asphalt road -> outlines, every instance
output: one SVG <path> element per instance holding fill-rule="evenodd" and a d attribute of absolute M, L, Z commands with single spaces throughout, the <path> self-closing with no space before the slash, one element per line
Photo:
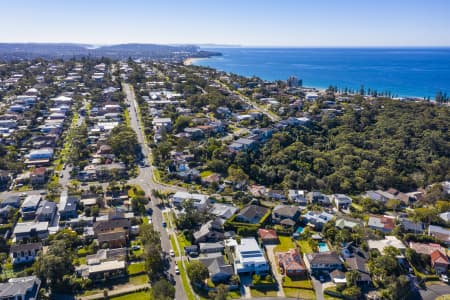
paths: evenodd
<path fill-rule="evenodd" d="M 170 239 L 167 230 L 162 226 L 163 218 L 159 200 L 153 197 L 152 196 L 152 190 L 168 191 L 173 192 L 179 190 L 183 190 L 182 188 L 165 185 L 160 184 L 154 181 L 153 172 L 153 166 L 147 167 L 139 167 L 139 174 L 136 178 L 128 181 L 133 184 L 139 184 L 146 194 L 151 197 L 151 205 L 153 210 L 152 219 L 154 228 L 161 234 L 161 243 L 163 251 L 167 253 L 168 256 L 171 246 Z M 138 142 L 140 143 L 143 155 L 148 161 L 150 150 L 148 146 L 146 145 L 143 132 L 140 126 L 138 118 L 137 105 L 134 92 L 130 85 L 123 82 L 122 87 L 127 99 L 126 100 L 130 105 L 129 109 L 130 125 L 137 135 Z M 171 258 L 169 273 L 173 274 L 175 281 L 176 295 L 176 299 L 186 299 L 186 294 L 184 290 L 180 275 L 175 275 L 175 260 Z"/>
<path fill-rule="evenodd" d="M 450 286 L 448 285 L 431 285 L 433 286 L 429 286 L 426 290 L 420 289 L 420 296 L 421 296 L 423 300 L 433 300 L 442 295 L 450 294 Z"/>

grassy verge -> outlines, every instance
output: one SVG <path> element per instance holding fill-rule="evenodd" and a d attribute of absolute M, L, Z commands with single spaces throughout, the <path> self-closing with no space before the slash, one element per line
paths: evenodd
<path fill-rule="evenodd" d="M 252 288 L 251 289 L 251 296 L 254 297 L 277 297 L 277 291 L 273 290 L 260 290 Z"/>
<path fill-rule="evenodd" d="M 174 251 L 176 257 L 178 257 L 180 254 L 177 246 L 176 245 L 174 234 L 171 234 L 170 237 L 171 246 Z"/>
<path fill-rule="evenodd" d="M 185 248 L 184 247 L 192 245 L 190 244 L 192 243 L 188 240 L 186 238 L 183 233 L 178 233 L 180 234 L 177 234 L 178 243 L 181 249 L 181 250 Z"/>
<path fill-rule="evenodd" d="M 283 289 L 286 297 L 291 298 L 303 299 L 307 300 L 311 300 L 316 299 L 316 298 L 314 290 L 301 289 L 291 288 L 285 288 Z"/>
<path fill-rule="evenodd" d="M 118 300 L 146 300 L 150 299 L 151 296 L 150 291 L 144 291 L 140 292 L 132 293 L 120 296 L 113 297 L 109 297 L 109 299 Z"/>
<path fill-rule="evenodd" d="M 177 262 L 180 272 L 180 276 L 181 276 L 184 289 L 186 294 L 186 298 L 189 300 L 194 300 L 196 299 L 189 282 L 187 276 L 187 274 L 183 267 L 181 262 Z"/>

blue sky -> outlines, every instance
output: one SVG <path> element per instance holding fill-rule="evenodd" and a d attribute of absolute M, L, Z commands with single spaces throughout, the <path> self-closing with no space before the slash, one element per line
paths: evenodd
<path fill-rule="evenodd" d="M 129 42 L 156 43 L 233 44 L 259 46 L 450 46 L 450 0 L 271 0 L 120 0 L 0 0 L 0 42 L 77 42 L 93 44 L 109 44 Z"/>

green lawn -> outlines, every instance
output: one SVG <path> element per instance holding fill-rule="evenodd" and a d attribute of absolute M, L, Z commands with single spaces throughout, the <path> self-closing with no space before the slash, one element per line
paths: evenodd
<path fill-rule="evenodd" d="M 176 244 L 174 234 L 171 234 L 170 237 L 171 246 L 175 253 L 176 258 L 177 257 L 180 256 L 178 249 L 176 246 Z"/>
<path fill-rule="evenodd" d="M 241 299 L 241 295 L 239 290 L 234 290 L 236 291 L 229 291 L 228 293 L 228 297 L 232 298 L 233 299 Z"/>
<path fill-rule="evenodd" d="M 283 289 L 286 297 L 291 298 L 303 299 L 308 300 L 312 300 L 316 299 L 316 298 L 314 290 L 303 289 L 289 288 L 285 288 Z"/>
<path fill-rule="evenodd" d="M 361 212 L 363 211 L 363 207 L 361 205 L 354 203 L 352 203 L 351 206 L 357 210 Z"/>
<path fill-rule="evenodd" d="M 290 249 L 295 248 L 295 245 L 291 238 L 292 237 L 284 236 L 279 236 L 279 238 L 280 244 L 275 247 L 273 251 L 275 252 L 273 253 L 280 252 L 285 252 L 289 250 Z"/>
<path fill-rule="evenodd" d="M 209 170 L 204 170 L 206 171 L 202 171 L 200 174 L 201 178 L 204 178 L 209 176 L 213 174 L 213 171 Z"/>
<path fill-rule="evenodd" d="M 140 263 L 133 263 L 128 266 L 127 269 L 129 275 L 134 275 L 143 273 L 145 270 L 145 264 L 142 262 L 138 262 Z"/>
<path fill-rule="evenodd" d="M 149 300 L 151 296 L 150 293 L 150 291 L 144 291 L 140 292 L 132 293 L 120 296 L 113 297 L 109 297 L 109 299 L 120 300 Z"/>
<path fill-rule="evenodd" d="M 252 288 L 251 289 L 251 293 L 252 297 L 277 297 L 277 291 L 273 290 L 260 290 Z"/>
<path fill-rule="evenodd" d="M 130 276 L 129 279 L 129 283 L 135 285 L 140 285 L 148 283 L 149 280 L 148 275 L 144 274 L 142 275 Z"/>
<path fill-rule="evenodd" d="M 313 288 L 312 282 L 309 279 L 293 280 L 287 276 L 285 276 L 283 280 L 283 286 L 294 288 L 310 289 L 314 289 Z"/>
<path fill-rule="evenodd" d="M 180 275 L 178 276 L 181 276 L 184 289 L 188 300 L 195 300 L 195 297 L 189 282 L 187 276 L 187 274 L 183 267 L 181 262 L 177 262 L 180 272 Z"/>
<path fill-rule="evenodd" d="M 306 253 L 307 254 L 312 253 L 314 252 L 310 245 L 309 244 L 306 240 L 299 240 L 301 241 L 297 241 L 297 243 L 299 246 L 302 252 L 302 253 Z"/>
<path fill-rule="evenodd" d="M 179 245 L 181 249 L 179 250 L 183 251 L 184 249 L 184 247 L 192 245 L 190 244 L 192 243 L 188 240 L 186 238 L 183 233 L 179 233 L 178 235 L 177 233 L 177 237 Z"/>

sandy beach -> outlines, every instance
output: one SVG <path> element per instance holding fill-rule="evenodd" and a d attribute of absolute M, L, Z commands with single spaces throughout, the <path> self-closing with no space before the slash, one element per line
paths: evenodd
<path fill-rule="evenodd" d="M 206 58 L 188 58 L 184 60 L 183 63 L 186 66 L 191 65 L 196 61 L 201 60 Z"/>

